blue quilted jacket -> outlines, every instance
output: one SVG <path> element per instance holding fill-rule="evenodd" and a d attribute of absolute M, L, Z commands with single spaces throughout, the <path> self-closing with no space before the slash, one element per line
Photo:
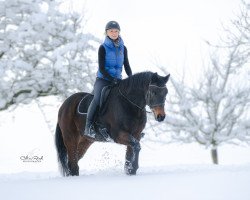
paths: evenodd
<path fill-rule="evenodd" d="M 103 45 L 105 49 L 106 54 L 105 55 L 105 68 L 108 73 L 113 77 L 118 79 L 122 79 L 122 69 L 124 61 L 124 45 L 123 41 L 121 37 L 119 37 L 119 41 L 117 45 L 115 45 L 113 41 L 108 37 L 106 37 L 104 42 Z M 102 78 L 104 78 L 101 72 L 98 69 L 97 77 Z"/>

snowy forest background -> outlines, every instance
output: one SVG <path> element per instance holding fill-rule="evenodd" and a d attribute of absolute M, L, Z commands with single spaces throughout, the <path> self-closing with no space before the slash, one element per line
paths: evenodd
<path fill-rule="evenodd" d="M 75 92 L 84 91 L 91 91 L 95 78 L 97 66 L 97 49 L 103 39 L 85 29 L 87 21 L 83 13 L 63 9 L 60 1 L 42 0 L 10 0 L 6 1 L 0 0 L 0 113 L 1 117 L 0 127 L 6 123 L 6 116 L 12 115 L 12 120 L 15 120 L 15 111 L 28 105 L 37 107 L 41 113 L 49 131 L 54 134 L 57 110 L 64 99 Z M 171 68 L 159 62 L 160 58 L 154 57 L 156 60 L 151 68 L 162 74 L 171 74 L 171 80 L 168 86 L 169 92 L 166 104 L 167 117 L 163 123 L 156 123 L 149 113 L 148 118 L 148 123 L 145 131 L 146 135 L 144 141 L 167 145 L 176 142 L 186 145 L 188 143 L 196 143 L 211 151 L 212 161 L 215 165 L 219 163 L 218 150 L 221 145 L 230 144 L 246 147 L 250 141 L 250 12 L 250 3 L 242 0 L 235 16 L 232 15 L 231 21 L 222 23 L 223 30 L 216 41 L 203 41 L 208 47 L 207 57 L 203 58 L 203 63 L 195 80 L 190 78 L 188 70 L 182 70 L 177 73 Z M 27 119 L 27 123 L 24 127 L 32 123 L 32 110 Z M 21 129 L 18 135 L 26 131 Z M 2 143 L 10 143 L 3 139 Z"/>

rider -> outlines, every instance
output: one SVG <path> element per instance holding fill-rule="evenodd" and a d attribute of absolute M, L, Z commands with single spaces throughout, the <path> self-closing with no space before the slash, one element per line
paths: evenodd
<path fill-rule="evenodd" d="M 100 45 L 98 52 L 98 62 L 99 68 L 97 73 L 97 77 L 94 86 L 94 97 L 88 109 L 87 117 L 86 121 L 85 130 L 83 134 L 92 138 L 95 138 L 95 132 L 93 126 L 94 116 L 96 109 L 99 104 L 102 90 L 105 86 L 112 85 L 117 85 L 122 78 L 122 69 L 123 65 L 128 76 L 131 76 L 132 74 L 128 59 L 127 50 L 120 35 L 120 28 L 119 24 L 115 21 L 111 21 L 106 24 L 105 30 L 106 36 L 104 41 L 102 45 Z"/>

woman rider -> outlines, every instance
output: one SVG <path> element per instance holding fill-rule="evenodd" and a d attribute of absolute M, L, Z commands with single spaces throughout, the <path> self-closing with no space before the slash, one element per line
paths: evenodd
<path fill-rule="evenodd" d="M 118 84 L 122 77 L 122 71 L 123 65 L 128 76 L 132 76 L 132 72 L 130 67 L 128 58 L 127 49 L 124 45 L 123 41 L 120 35 L 120 28 L 119 24 L 115 21 L 111 21 L 106 24 L 105 30 L 106 36 L 104 41 L 102 45 L 100 45 L 98 52 L 98 62 L 99 68 L 97 73 L 97 77 L 94 86 L 94 97 L 88 109 L 85 130 L 83 134 L 94 139 L 96 134 L 93 127 L 94 119 L 94 115 L 99 104 L 102 90 L 105 86 Z"/>

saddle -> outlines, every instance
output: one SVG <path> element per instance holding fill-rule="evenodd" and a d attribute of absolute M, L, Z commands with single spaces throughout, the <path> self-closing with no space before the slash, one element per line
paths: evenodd
<path fill-rule="evenodd" d="M 106 109 L 105 108 L 106 103 L 112 88 L 114 87 L 112 86 L 105 86 L 102 90 L 100 101 L 99 106 L 99 114 L 100 114 L 104 113 Z"/>
<path fill-rule="evenodd" d="M 106 110 L 106 106 L 107 100 L 111 91 L 112 87 L 113 86 L 105 86 L 102 90 L 101 96 L 100 99 L 99 108 L 96 109 L 96 112 L 94 118 L 94 126 L 96 133 L 96 137 L 95 139 L 96 141 L 109 142 L 113 141 L 108 133 L 107 129 L 104 125 L 99 122 L 98 117 L 103 114 Z M 84 96 L 80 102 L 79 101 L 78 109 L 78 113 L 82 115 L 87 115 L 88 107 L 91 102 L 93 98 L 93 94 L 89 94 L 89 95 Z"/>
<path fill-rule="evenodd" d="M 101 96 L 99 104 L 99 109 L 97 109 L 95 116 L 96 114 L 96 116 L 105 112 L 105 106 L 109 95 L 112 88 L 112 86 L 106 86 L 102 89 Z M 93 92 L 92 92 L 89 94 L 84 96 L 81 100 L 78 105 L 78 110 L 77 110 L 79 114 L 87 114 L 89 104 L 90 104 L 93 98 Z"/>

